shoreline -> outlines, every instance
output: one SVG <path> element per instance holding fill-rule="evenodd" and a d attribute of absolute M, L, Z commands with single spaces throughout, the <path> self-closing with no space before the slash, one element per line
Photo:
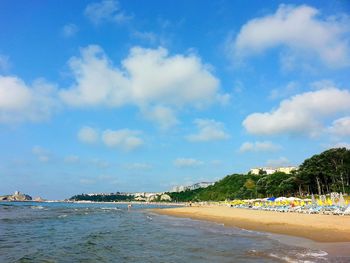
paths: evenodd
<path fill-rule="evenodd" d="M 132 201 L 124 201 L 112 202 L 106 201 L 108 202 L 94 201 L 75 201 L 55 200 L 45 200 L 41 201 L 33 200 L 24 200 L 20 201 L 16 200 L 1 200 L 0 202 L 7 203 L 19 203 L 17 202 L 24 203 L 62 203 L 83 204 L 129 204 L 142 205 L 171 206 L 175 207 L 180 206 L 178 207 L 183 207 L 187 205 L 187 203 L 183 203 L 165 202 L 152 202 Z"/>
<path fill-rule="evenodd" d="M 346 216 L 322 215 L 312 214 L 282 213 L 270 211 L 261 211 L 219 206 L 204 206 L 202 207 L 189 207 L 158 209 L 151 209 L 151 211 L 157 214 L 215 222 L 223 224 L 228 227 L 236 227 L 244 229 L 256 231 L 309 239 L 315 242 L 324 243 L 339 243 L 350 242 L 350 217 Z"/>

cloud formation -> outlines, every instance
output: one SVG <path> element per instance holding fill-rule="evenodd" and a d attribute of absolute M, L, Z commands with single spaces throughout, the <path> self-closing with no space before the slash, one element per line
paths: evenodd
<path fill-rule="evenodd" d="M 279 106 L 269 112 L 251 114 L 244 119 L 243 125 L 249 133 L 257 135 L 293 134 L 307 134 L 311 136 L 314 136 L 321 133 L 325 129 L 323 123 L 324 119 L 329 118 L 337 114 L 350 112 L 350 94 L 349 90 L 344 90 L 333 87 L 302 93 L 291 97 L 280 102 Z"/>
<path fill-rule="evenodd" d="M 228 94 L 220 94 L 219 87 L 219 80 L 212 74 L 209 66 L 203 63 L 197 55 L 170 55 L 165 48 L 150 49 L 135 47 L 131 49 L 127 57 L 121 61 L 121 67 L 116 67 L 99 46 L 92 45 L 81 49 L 81 56 L 71 58 L 68 63 L 75 81 L 70 87 L 58 89 L 53 85 L 40 79 L 29 85 L 19 78 L 14 76 L 0 76 L 0 122 L 4 123 L 30 121 L 39 121 L 46 120 L 64 104 L 75 107 L 103 107 L 116 108 L 131 105 L 138 107 L 145 119 L 152 121 L 163 129 L 167 129 L 179 123 L 176 115 L 178 111 L 185 107 L 194 107 L 199 109 L 214 103 L 222 103 L 228 99 Z"/>
<path fill-rule="evenodd" d="M 350 149 L 350 143 L 344 142 L 339 142 L 329 147 L 338 148 L 345 148 Z"/>
<path fill-rule="evenodd" d="M 329 128 L 329 132 L 334 135 L 342 137 L 346 137 L 349 136 L 350 138 L 350 116 L 348 116 L 346 117 L 340 118 L 336 120 L 334 120 L 332 124 Z"/>
<path fill-rule="evenodd" d="M 223 123 L 214 120 L 208 119 L 197 119 L 193 122 L 197 125 L 198 133 L 186 136 L 186 140 L 193 142 L 202 142 L 207 141 L 224 140 L 229 138 L 230 136 L 225 132 Z"/>
<path fill-rule="evenodd" d="M 139 136 L 141 132 L 139 131 L 131 130 L 127 129 L 113 130 L 108 129 L 101 132 L 97 129 L 90 127 L 86 126 L 81 128 L 78 132 L 78 138 L 81 142 L 89 144 L 93 144 L 101 141 L 105 146 L 112 148 L 118 148 L 123 150 L 130 151 L 140 147 L 145 143 Z"/>
<path fill-rule="evenodd" d="M 50 152 L 42 147 L 38 146 L 34 146 L 32 149 L 32 153 L 36 156 L 39 161 L 45 163 L 49 161 L 50 159 Z"/>
<path fill-rule="evenodd" d="M 95 130 L 97 129 L 91 127 L 85 126 L 80 129 L 77 136 L 78 136 L 79 141 L 80 141 L 84 143 L 92 144 L 98 142 L 99 138 L 98 130 Z"/>
<path fill-rule="evenodd" d="M 146 119 L 151 119 L 163 127 L 168 127 L 178 122 L 175 116 L 175 110 L 180 109 L 185 106 L 192 106 L 200 108 L 214 102 L 219 102 L 225 95 L 219 94 L 219 80 L 210 72 L 209 67 L 201 62 L 200 58 L 194 55 L 176 55 L 170 56 L 167 50 L 163 48 L 149 49 L 138 47 L 132 48 L 127 58 L 122 61 L 120 68 L 116 67 L 99 46 L 91 45 L 81 50 L 81 57 L 74 57 L 68 62 L 73 73 L 76 83 L 68 89 L 61 91 L 61 97 L 68 105 L 79 107 L 94 107 L 98 106 L 117 107 L 128 105 L 136 105 L 145 115 Z"/>
<path fill-rule="evenodd" d="M 161 129 L 165 130 L 178 124 L 180 122 L 179 121 L 176 116 L 175 112 L 172 108 L 160 105 L 156 105 L 158 106 L 151 107 L 147 107 L 142 109 L 142 112 L 146 119 L 148 119 L 159 125 Z"/>
<path fill-rule="evenodd" d="M 104 144 L 109 147 L 116 148 L 120 148 L 128 151 L 133 150 L 143 145 L 144 143 L 142 139 L 138 137 L 138 136 L 140 132 L 126 129 L 121 129 L 123 130 L 106 130 L 102 133 L 102 137 L 101 137 Z"/>
<path fill-rule="evenodd" d="M 31 85 L 27 85 L 24 81 L 17 77 L 13 76 L 4 76 L 0 75 L 0 123 L 17 123 L 25 121 L 30 121 L 35 122 L 49 119 L 53 113 L 59 109 L 59 101 L 57 97 L 57 91 L 56 87 L 42 80 L 37 80 Z"/>
<path fill-rule="evenodd" d="M 284 54 L 287 54 L 287 58 L 281 58 L 288 64 L 296 62 L 300 63 L 300 59 L 316 57 L 326 66 L 335 68 L 340 67 L 349 66 L 350 62 L 349 35 L 349 18 L 344 16 L 322 17 L 320 11 L 313 7 L 305 5 L 297 6 L 285 5 L 281 4 L 275 13 L 253 19 L 244 24 L 236 38 L 228 42 L 228 48 L 232 55 L 237 59 L 241 59 L 260 54 L 269 49 L 280 47 L 285 47 Z"/>
<path fill-rule="evenodd" d="M 257 141 L 255 142 L 246 142 L 242 144 L 239 150 L 239 151 L 243 153 L 248 152 L 272 152 L 277 151 L 281 149 L 281 146 L 279 145 L 274 144 L 271 142 L 267 141 L 263 141 L 261 142 Z"/>
<path fill-rule="evenodd" d="M 95 2 L 88 5 L 85 9 L 84 13 L 85 15 L 93 24 L 98 25 L 104 22 L 123 23 L 132 19 L 132 16 L 128 15 L 126 15 L 122 9 L 121 10 L 120 5 L 118 1 L 114 0 L 104 0 L 100 2 Z"/>

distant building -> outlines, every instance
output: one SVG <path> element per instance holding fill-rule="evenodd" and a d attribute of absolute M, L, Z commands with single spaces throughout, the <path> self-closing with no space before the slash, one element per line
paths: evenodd
<path fill-rule="evenodd" d="M 272 174 L 276 172 L 283 172 L 287 174 L 291 174 L 291 172 L 296 170 L 299 168 L 295 166 L 287 166 L 285 167 L 279 167 L 275 168 L 269 167 L 262 167 L 254 168 L 250 169 L 250 174 L 260 175 L 262 171 L 265 174 Z"/>
<path fill-rule="evenodd" d="M 287 174 L 291 174 L 292 171 L 296 171 L 298 168 L 299 167 L 292 166 L 289 166 L 285 167 L 278 167 L 277 170 L 279 172 L 283 172 Z"/>
<path fill-rule="evenodd" d="M 211 182 L 200 182 L 195 184 L 194 184 L 188 187 L 191 190 L 195 190 L 201 188 L 207 188 L 207 187 L 212 185 L 215 183 Z"/>
<path fill-rule="evenodd" d="M 209 186 L 215 184 L 212 182 L 201 182 L 188 186 L 184 186 L 182 185 L 173 187 L 171 190 L 171 192 L 180 192 L 188 190 L 195 190 L 201 188 L 205 188 Z"/>
<path fill-rule="evenodd" d="M 185 191 L 187 187 L 182 185 L 178 186 L 174 186 L 170 191 L 171 192 L 180 192 Z"/>

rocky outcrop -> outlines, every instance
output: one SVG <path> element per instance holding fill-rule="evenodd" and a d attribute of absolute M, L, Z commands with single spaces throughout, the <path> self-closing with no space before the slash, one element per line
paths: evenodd
<path fill-rule="evenodd" d="M 0 201 L 28 201 L 32 200 L 32 197 L 26 194 L 23 194 L 17 191 L 12 195 L 10 195 L 0 196 Z"/>

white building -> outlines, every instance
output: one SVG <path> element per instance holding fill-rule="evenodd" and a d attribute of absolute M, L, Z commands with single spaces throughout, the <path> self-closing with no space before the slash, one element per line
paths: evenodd
<path fill-rule="evenodd" d="M 262 171 L 266 174 L 272 174 L 276 172 L 283 172 L 287 174 L 291 174 L 291 172 L 296 170 L 299 168 L 295 166 L 287 166 L 285 167 L 278 167 L 274 168 L 270 167 L 259 167 L 250 169 L 250 173 L 252 174 L 259 175 L 260 173 L 260 171 Z"/>
<path fill-rule="evenodd" d="M 215 184 L 212 182 L 201 182 L 188 186 L 184 186 L 182 185 L 173 187 L 171 190 L 171 192 L 180 192 L 188 190 L 195 190 L 201 188 L 205 188 L 209 186 Z"/>

